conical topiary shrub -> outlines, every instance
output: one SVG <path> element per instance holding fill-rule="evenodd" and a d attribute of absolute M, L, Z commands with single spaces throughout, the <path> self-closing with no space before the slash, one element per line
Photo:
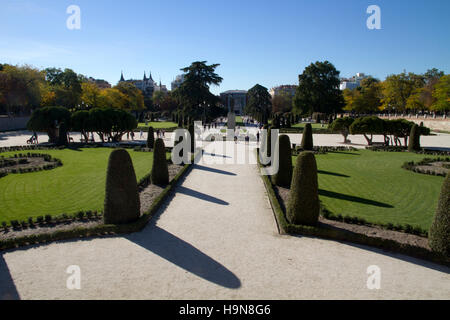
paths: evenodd
<path fill-rule="evenodd" d="M 153 163 L 151 175 L 151 179 L 153 184 L 160 185 L 167 185 L 169 182 L 169 177 L 168 166 L 167 162 L 166 155 L 165 145 L 163 140 L 159 138 L 156 140 L 155 145 L 153 157 Z"/>
<path fill-rule="evenodd" d="M 131 158 L 126 150 L 122 149 L 116 149 L 110 154 L 107 172 L 106 185 L 106 189 L 104 205 L 104 224 L 123 224 L 135 221 L 140 217 L 140 201 L 136 176 Z"/>
<path fill-rule="evenodd" d="M 313 150 L 313 140 L 312 127 L 310 123 L 307 123 L 305 126 L 303 133 L 301 145 L 301 148 L 304 150 L 309 150 L 309 151 Z"/>
<path fill-rule="evenodd" d="M 154 147 L 155 140 L 154 137 L 154 131 L 153 127 L 150 126 L 148 130 L 147 144 L 146 142 L 147 149 L 148 148 L 153 149 Z"/>
<path fill-rule="evenodd" d="M 272 128 L 274 127 L 269 127 L 267 130 L 267 143 L 266 147 L 267 153 L 266 151 L 267 157 L 271 157 L 272 152 L 271 148 L 272 144 L 271 142 L 272 138 Z"/>
<path fill-rule="evenodd" d="M 420 151 L 421 147 L 420 146 L 420 129 L 418 125 L 416 124 L 414 124 L 411 129 L 410 136 L 410 138 L 408 147 L 408 151 L 411 152 Z"/>
<path fill-rule="evenodd" d="M 292 153 L 290 140 L 288 135 L 281 135 L 278 140 L 279 148 L 279 157 L 278 161 L 279 165 L 278 173 L 272 177 L 272 182 L 276 185 L 284 187 L 289 187 L 291 183 L 292 179 L 292 174 L 293 170 L 292 163 Z"/>
<path fill-rule="evenodd" d="M 311 152 L 302 152 L 297 158 L 296 164 L 293 173 L 289 198 L 286 210 L 286 217 L 290 223 L 295 224 L 315 226 L 317 224 L 320 211 L 320 205 L 318 193 L 318 187 L 317 166 L 314 154 Z"/>
<path fill-rule="evenodd" d="M 440 195 L 438 206 L 434 220 L 429 233 L 429 244 L 432 250 L 440 253 L 446 256 L 450 256 L 450 172 L 446 177 L 443 184 Z"/>

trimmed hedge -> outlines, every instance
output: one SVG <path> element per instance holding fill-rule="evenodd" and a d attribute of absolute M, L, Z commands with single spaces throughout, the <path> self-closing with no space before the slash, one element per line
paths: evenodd
<path fill-rule="evenodd" d="M 290 140 L 289 136 L 285 135 L 281 135 L 278 140 L 279 148 L 279 160 L 278 158 L 279 168 L 278 173 L 272 177 L 273 184 L 280 186 L 289 187 L 291 183 L 292 179 L 293 170 L 292 161 L 292 152 Z"/>
<path fill-rule="evenodd" d="M 138 189 L 137 180 L 131 158 L 126 149 L 116 149 L 110 154 L 107 172 L 106 183 L 106 188 L 104 206 L 104 220 L 105 224 L 126 224 L 137 220 L 140 215 L 140 201 Z"/>
<path fill-rule="evenodd" d="M 155 143 L 155 147 L 153 157 L 153 162 L 152 171 L 151 175 L 152 183 L 158 185 L 167 185 L 169 182 L 169 175 L 167 162 L 166 157 L 166 151 L 163 139 L 158 138 Z"/>
<path fill-rule="evenodd" d="M 312 151 L 314 147 L 313 142 L 313 140 L 312 127 L 310 123 L 306 123 L 302 138 L 301 147 L 304 150 Z"/>
<path fill-rule="evenodd" d="M 448 257 L 450 256 L 450 172 L 445 179 L 441 191 L 438 206 L 434 220 L 432 225 L 430 229 L 429 242 L 431 248 L 435 251 L 444 255 Z"/>
<path fill-rule="evenodd" d="M 296 224 L 308 225 L 312 226 L 317 225 L 320 211 L 320 205 L 318 191 L 318 185 L 317 166 L 314 154 L 311 152 L 302 152 L 297 158 L 295 168 L 293 174 L 289 198 L 286 208 L 286 216 L 289 222 Z"/>
<path fill-rule="evenodd" d="M 410 137 L 408 147 L 408 151 L 411 152 L 421 151 L 420 142 L 420 129 L 418 125 L 416 124 L 414 124 L 411 129 Z"/>

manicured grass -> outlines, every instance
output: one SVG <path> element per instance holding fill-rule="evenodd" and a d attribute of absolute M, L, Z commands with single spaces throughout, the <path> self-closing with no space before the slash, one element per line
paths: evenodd
<path fill-rule="evenodd" d="M 151 126 L 152 127 L 155 129 L 167 129 L 174 128 L 178 127 L 178 124 L 173 122 L 148 122 L 148 126 L 144 123 L 139 123 L 138 128 L 139 129 L 147 128 Z"/>
<path fill-rule="evenodd" d="M 365 150 L 360 151 L 331 153 L 316 156 L 319 173 L 319 179 L 320 199 L 327 209 L 335 214 L 354 216 L 366 219 L 368 222 L 379 223 L 408 224 L 426 229 L 430 227 L 436 209 L 443 178 L 439 177 L 415 173 L 401 168 L 405 161 L 419 161 L 428 156 L 407 153 L 381 152 L 376 152 Z"/>
<path fill-rule="evenodd" d="M 23 220 L 29 217 L 35 217 L 46 214 L 57 215 L 64 213 L 73 214 L 81 210 L 102 210 L 104 200 L 106 173 L 108 158 L 113 149 L 107 148 L 89 148 L 76 151 L 68 149 L 64 150 L 50 150 L 36 151 L 36 153 L 45 153 L 62 160 L 63 166 L 53 170 L 22 174 L 11 174 L 0 179 L 0 221 Z M 153 153 L 137 152 L 128 149 L 132 159 L 138 181 L 151 171 Z M 15 152 L 2 153 L 5 157 L 15 154 Z"/>
<path fill-rule="evenodd" d="M 328 124 L 324 124 L 323 126 L 323 128 L 321 124 L 320 124 L 315 123 L 311 124 L 313 129 L 326 129 L 328 128 Z M 304 128 L 306 124 L 307 123 L 300 123 L 292 125 L 292 128 Z"/>

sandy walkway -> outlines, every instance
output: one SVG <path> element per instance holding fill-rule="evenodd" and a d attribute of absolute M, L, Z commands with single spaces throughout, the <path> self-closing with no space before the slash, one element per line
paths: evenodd
<path fill-rule="evenodd" d="M 176 194 L 162 210 L 162 214 L 141 232 L 129 236 L 59 243 L 0 254 L 0 298 L 43 299 L 335 299 L 450 299 L 450 269 L 404 256 L 388 254 L 378 250 L 314 238 L 279 236 L 264 187 L 255 165 L 218 164 L 196 166 L 179 187 Z M 66 267 L 77 264 L 81 269 L 81 290 L 70 291 L 66 287 Z M 381 268 L 381 290 L 367 290 L 367 267 L 374 264 Z M 205 158 L 230 160 L 234 157 L 229 151 L 225 155 L 216 151 L 216 156 L 207 151 Z"/>

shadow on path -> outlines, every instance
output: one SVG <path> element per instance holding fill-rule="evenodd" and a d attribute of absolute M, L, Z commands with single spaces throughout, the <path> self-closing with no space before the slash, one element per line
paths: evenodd
<path fill-rule="evenodd" d="M 238 277 L 221 264 L 183 240 L 155 225 L 150 224 L 143 233 L 132 235 L 125 237 L 130 241 L 150 251 L 164 259 L 189 272 L 208 281 L 229 289 L 237 289 L 241 287 L 241 282 Z"/>
<path fill-rule="evenodd" d="M 333 172 L 326 171 L 320 170 L 318 170 L 319 175 L 320 174 L 323 174 L 335 176 L 340 177 L 350 178 L 350 176 L 343 174 L 341 174 Z"/>
<path fill-rule="evenodd" d="M 176 192 L 187 195 L 193 197 L 198 198 L 198 199 L 214 203 L 221 205 L 229 205 L 229 203 L 227 202 L 212 196 L 191 189 L 183 186 L 179 186 L 178 188 L 177 186 Z"/>
<path fill-rule="evenodd" d="M 338 199 L 347 201 L 356 202 L 369 205 L 385 208 L 394 208 L 392 205 L 380 202 L 373 200 L 357 197 L 340 193 L 319 189 L 319 195 L 321 196 Z"/>
<path fill-rule="evenodd" d="M 200 165 L 194 165 L 194 169 L 211 172 L 214 173 L 226 175 L 232 176 L 236 176 L 236 174 L 228 171 L 224 171 L 219 169 L 212 168 Z"/>
<path fill-rule="evenodd" d="M 0 254 L 0 300 L 20 300 L 20 298 L 13 280 L 10 274 L 10 272 L 5 260 L 4 259 L 3 254 Z"/>

